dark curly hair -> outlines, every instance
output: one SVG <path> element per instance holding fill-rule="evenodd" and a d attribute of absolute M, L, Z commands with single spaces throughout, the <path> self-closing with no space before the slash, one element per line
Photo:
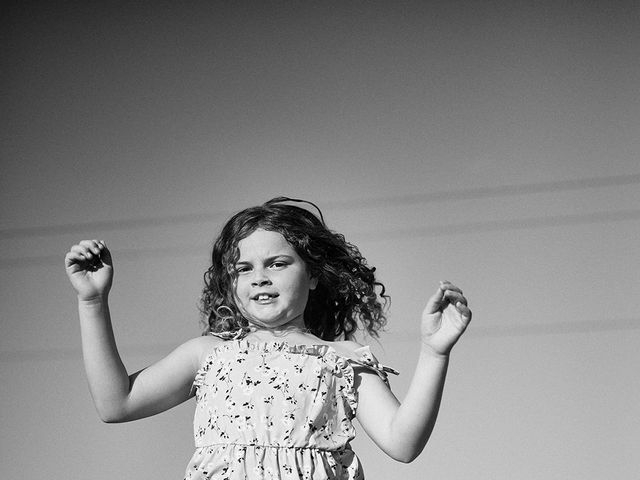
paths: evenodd
<path fill-rule="evenodd" d="M 374 274 L 375 268 L 368 265 L 356 246 L 346 241 L 343 235 L 329 230 L 319 208 L 311 202 L 285 197 L 276 197 L 261 205 L 245 209 L 236 214 L 226 223 L 214 244 L 211 256 L 211 265 L 204 275 L 205 286 L 202 294 L 200 306 L 206 328 L 203 334 L 244 331 L 248 330 L 248 322 L 239 311 L 234 298 L 234 287 L 237 274 L 234 267 L 239 257 L 238 242 L 258 229 L 277 232 L 281 234 L 303 260 L 311 276 L 319 281 L 317 287 L 310 291 L 304 314 L 305 327 L 319 338 L 330 341 L 342 338 L 346 340 L 351 339 L 360 325 L 372 336 L 378 336 L 378 331 L 387 323 L 384 311 L 389 301 L 383 284 L 377 281 Z M 291 203 L 306 203 L 318 210 L 319 217 L 307 210 Z"/>

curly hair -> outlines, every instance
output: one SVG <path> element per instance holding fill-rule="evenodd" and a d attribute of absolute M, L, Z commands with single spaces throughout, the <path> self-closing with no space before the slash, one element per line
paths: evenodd
<path fill-rule="evenodd" d="M 261 229 L 280 233 L 294 249 L 305 263 L 310 275 L 318 281 L 317 287 L 310 291 L 304 314 L 305 327 L 322 340 L 351 339 L 360 326 L 373 336 L 378 336 L 378 332 L 386 323 L 385 310 L 390 299 L 385 293 L 385 286 L 375 279 L 375 267 L 370 267 L 356 246 L 346 241 L 343 235 L 328 229 L 319 208 L 311 202 L 285 197 L 276 197 L 261 205 L 240 211 L 228 220 L 214 244 L 211 256 L 211 265 L 204 275 L 205 286 L 201 295 L 200 307 L 206 327 L 204 334 L 247 330 L 249 324 L 236 305 L 234 292 L 237 275 L 234 267 L 239 257 L 238 243 L 256 230 Z M 306 203 L 318 210 L 319 218 L 308 210 L 290 203 Z"/>

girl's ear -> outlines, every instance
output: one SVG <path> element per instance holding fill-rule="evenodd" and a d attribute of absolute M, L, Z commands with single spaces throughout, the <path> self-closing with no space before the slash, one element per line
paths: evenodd
<path fill-rule="evenodd" d="M 318 284 L 318 278 L 316 277 L 310 277 L 310 284 L 309 289 L 311 290 L 315 290 Z"/>

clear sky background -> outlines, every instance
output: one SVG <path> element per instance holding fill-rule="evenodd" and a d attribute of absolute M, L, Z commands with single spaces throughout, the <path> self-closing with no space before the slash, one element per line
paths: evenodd
<path fill-rule="evenodd" d="M 417 353 L 418 318 L 426 300 L 442 278 L 461 285 L 474 311 L 473 325 L 453 353 L 441 415 L 429 446 L 413 464 L 403 465 L 383 456 L 361 431 L 354 444 L 369 479 L 473 479 L 478 480 L 635 479 L 640 471 L 640 309 L 640 8 L 637 2 L 460 2 L 397 1 L 391 2 L 25 2 L 10 2 L 2 14 L 0 232 L 0 473 L 2 478 L 127 479 L 181 478 L 192 451 L 191 425 L 193 400 L 159 416 L 125 425 L 102 425 L 93 409 L 84 376 L 74 295 L 63 271 L 63 257 L 69 246 L 83 238 L 104 238 L 113 252 L 117 273 L 111 300 L 116 333 L 126 365 L 134 372 L 200 332 L 197 304 L 210 245 L 225 219 L 233 212 L 279 195 L 307 198 L 321 206 L 328 224 L 359 246 L 393 296 L 388 327 L 379 342 L 365 338 L 383 361 L 402 372 L 391 384 L 400 398 L 406 392 Z"/>

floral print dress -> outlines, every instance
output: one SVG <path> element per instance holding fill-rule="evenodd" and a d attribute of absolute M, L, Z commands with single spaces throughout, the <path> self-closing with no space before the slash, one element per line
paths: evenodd
<path fill-rule="evenodd" d="M 285 342 L 268 342 L 254 343 L 241 339 L 223 342 L 210 353 L 195 378 L 196 404 L 194 431 L 196 450 L 187 467 L 185 480 L 299 480 L 318 480 L 322 479 L 359 480 L 364 478 L 361 466 L 349 443 L 356 435 L 352 423 L 357 407 L 357 397 L 354 388 L 354 366 L 372 369 L 387 382 L 386 372 L 396 372 L 379 364 L 367 346 L 357 349 L 353 358 L 346 358 L 337 354 L 333 347 L 326 345 L 290 345 Z"/>

